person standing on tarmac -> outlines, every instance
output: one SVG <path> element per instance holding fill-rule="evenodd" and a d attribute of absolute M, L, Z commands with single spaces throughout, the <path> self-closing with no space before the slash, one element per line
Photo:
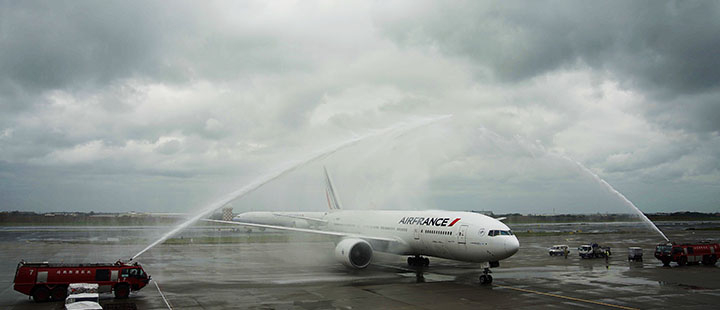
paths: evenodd
<path fill-rule="evenodd" d="M 605 250 L 605 257 L 606 265 L 606 269 L 609 269 L 609 251 Z"/>
<path fill-rule="evenodd" d="M 564 248 L 564 255 L 565 259 L 567 259 L 569 250 L 567 249 L 569 248 Z"/>

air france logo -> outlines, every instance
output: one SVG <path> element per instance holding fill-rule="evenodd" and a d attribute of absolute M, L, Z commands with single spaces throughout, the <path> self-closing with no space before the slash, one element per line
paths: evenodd
<path fill-rule="evenodd" d="M 399 222 L 399 224 L 417 225 L 434 226 L 451 227 L 462 218 L 456 218 L 450 222 L 450 218 L 435 218 L 413 217 L 403 217 Z"/>

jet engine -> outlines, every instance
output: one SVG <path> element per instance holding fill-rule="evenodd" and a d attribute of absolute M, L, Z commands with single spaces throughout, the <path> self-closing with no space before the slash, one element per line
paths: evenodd
<path fill-rule="evenodd" d="M 335 250 L 335 256 L 341 263 L 351 268 L 362 269 L 368 266 L 371 260 L 373 253 L 371 245 L 365 240 L 354 238 L 347 238 L 338 243 Z"/>

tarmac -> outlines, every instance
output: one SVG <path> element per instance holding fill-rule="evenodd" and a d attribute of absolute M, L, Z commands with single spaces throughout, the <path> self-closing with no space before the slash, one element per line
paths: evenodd
<path fill-rule="evenodd" d="M 175 309 L 474 309 L 482 308 L 547 309 L 587 308 L 592 309 L 645 309 L 649 308 L 704 309 L 716 308 L 720 299 L 720 263 L 712 266 L 665 267 L 651 255 L 655 246 L 661 239 L 649 231 L 645 233 L 612 233 L 542 236 L 519 236 L 521 248 L 515 256 L 501 262 L 500 267 L 493 269 L 494 282 L 489 286 L 479 284 L 478 277 L 482 270 L 475 264 L 432 258 L 429 267 L 419 270 L 408 268 L 405 257 L 376 253 L 371 266 L 363 270 L 351 270 L 336 262 L 333 256 L 334 246 L 332 242 L 290 238 L 284 242 L 245 242 L 222 244 L 163 244 L 147 252 L 138 260 L 154 281 L 125 300 L 114 300 L 110 294 L 102 296 L 101 304 L 107 309 L 168 309 L 168 304 Z M 0 231 L 0 309 L 63 309 L 62 302 L 37 303 L 11 288 L 18 261 L 85 262 L 111 261 L 129 257 L 146 244 L 104 243 L 82 238 L 71 242 L 73 234 L 87 236 L 85 231 L 67 230 L 59 233 L 48 230 L 49 234 L 66 236 L 60 239 L 49 238 L 41 233 L 32 233 L 33 238 L 22 238 L 30 234 L 19 228 Z M 593 241 L 612 247 L 613 256 L 609 259 L 579 259 L 576 247 Z M 692 231 L 677 229 L 666 233 L 673 239 L 718 239 L 718 230 Z M 554 244 L 569 244 L 571 251 L 567 258 L 548 255 L 547 248 Z M 628 246 L 641 246 L 644 251 L 644 262 L 630 262 L 626 259 Z M 528 227 L 511 227 L 516 231 Z"/>

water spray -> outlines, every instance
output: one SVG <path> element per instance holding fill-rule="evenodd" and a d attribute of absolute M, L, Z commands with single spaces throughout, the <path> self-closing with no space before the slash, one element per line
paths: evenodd
<path fill-rule="evenodd" d="M 579 162 L 572 159 L 564 155 L 555 155 L 577 165 L 581 170 L 582 170 L 593 177 L 595 181 L 599 183 L 607 189 L 618 197 L 627 205 L 647 224 L 651 227 L 667 241 L 669 242 L 669 240 L 663 232 L 636 206 L 625 196 L 598 175 L 588 168 L 583 165 Z"/>
<path fill-rule="evenodd" d="M 623 203 L 628 206 L 650 227 L 659 234 L 667 241 L 670 241 L 663 232 L 636 206 L 626 197 L 598 175 L 581 163 L 572 159 L 565 155 L 555 153 L 547 150 L 539 143 L 530 143 L 526 141 L 517 134 L 514 139 L 521 145 L 524 146 L 533 157 L 537 157 L 533 150 L 539 149 L 543 154 L 553 156 L 569 162 L 580 168 L 580 170 L 589 175 L 597 182 L 619 198 L 620 198 Z M 497 139 L 506 140 L 506 139 L 494 132 L 484 127 L 479 128 L 486 136 L 490 136 L 493 139 Z"/>
<path fill-rule="evenodd" d="M 226 195 L 219 200 L 208 205 L 194 216 L 177 226 L 167 233 L 130 258 L 130 262 L 150 249 L 166 240 L 175 234 L 201 219 L 207 216 L 216 210 L 234 201 L 259 188 L 267 183 L 280 177 L 298 168 L 316 160 L 326 157 L 342 149 L 349 147 L 369 138 L 381 136 L 393 133 L 401 133 L 450 118 L 453 115 L 444 115 L 439 117 L 425 118 L 405 123 L 400 123 L 393 126 L 365 134 L 340 143 L 335 144 L 308 155 L 299 160 L 291 161 L 279 166 L 270 172 L 257 178 L 252 182 L 237 190 Z"/>
<path fill-rule="evenodd" d="M 593 179 L 609 191 L 617 196 L 623 203 L 631 208 L 646 224 L 652 228 L 666 240 L 669 242 L 669 240 L 663 232 L 636 206 L 625 196 L 597 174 L 579 162 L 565 155 L 555 153 L 548 151 L 541 145 L 536 143 L 532 146 L 536 146 L 545 154 L 557 157 L 573 164 L 589 175 L 593 177 Z M 531 144 L 524 141 L 518 135 L 514 138 L 521 144 L 527 146 Z"/>

